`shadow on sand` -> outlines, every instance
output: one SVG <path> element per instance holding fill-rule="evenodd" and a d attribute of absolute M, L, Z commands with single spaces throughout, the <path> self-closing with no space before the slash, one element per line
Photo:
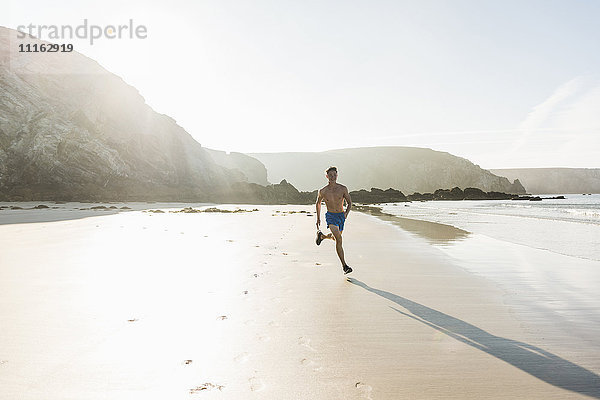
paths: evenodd
<path fill-rule="evenodd" d="M 347 281 L 394 302 L 409 311 L 411 315 L 394 307 L 390 307 L 397 312 L 431 327 L 457 340 L 487 353 L 514 366 L 531 375 L 541 380 L 557 387 L 596 398 L 600 398 L 600 376 L 582 367 L 533 345 L 513 340 L 495 336 L 473 325 L 456 318 L 392 293 L 370 287 L 364 283 L 354 278 L 347 278 Z"/>

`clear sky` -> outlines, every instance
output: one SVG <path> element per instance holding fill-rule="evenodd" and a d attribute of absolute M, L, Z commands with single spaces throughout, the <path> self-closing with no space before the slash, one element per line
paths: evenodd
<path fill-rule="evenodd" d="M 92 58 L 136 88 L 156 111 L 171 116 L 204 146 L 229 151 L 254 152 L 293 151 L 319 151 L 337 148 L 388 145 L 427 147 L 465 157 L 485 168 L 536 167 L 600 167 L 600 1 L 592 0 L 476 0 L 350 1 L 310 0 L 112 1 L 93 2 L 60 0 L 23 2 L 12 0 L 0 16 L 0 25 L 15 28 L 19 25 L 81 25 L 84 18 L 96 25 L 133 23 L 147 26 L 147 39 L 99 39 L 93 46 L 83 39 L 53 41 L 74 44 L 76 50 Z"/>

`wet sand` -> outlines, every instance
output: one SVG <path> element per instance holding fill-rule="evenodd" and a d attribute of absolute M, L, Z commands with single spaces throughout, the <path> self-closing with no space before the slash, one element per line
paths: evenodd
<path fill-rule="evenodd" d="M 331 240 L 317 247 L 314 242 L 314 215 L 290 211 L 312 211 L 312 207 L 259 206 L 259 211 L 244 213 L 149 213 L 134 211 L 49 222 L 0 225 L 0 321 L 0 399 L 201 399 L 377 399 L 520 398 L 537 399 L 600 398 L 600 354 L 596 343 L 582 342 L 580 352 L 561 344 L 549 322 L 541 332 L 507 302 L 507 291 L 484 276 L 472 273 L 432 246 L 390 222 L 357 212 L 351 213 L 343 233 L 347 260 L 356 272 L 344 277 Z"/>

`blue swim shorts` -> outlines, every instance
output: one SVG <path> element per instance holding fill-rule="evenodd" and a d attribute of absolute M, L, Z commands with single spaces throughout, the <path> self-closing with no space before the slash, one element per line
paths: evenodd
<path fill-rule="evenodd" d="M 336 225 L 340 229 L 338 230 L 343 231 L 344 226 L 345 218 L 344 212 L 338 213 L 334 213 L 327 211 L 325 215 L 326 216 L 326 220 L 327 226 L 332 225 Z"/>

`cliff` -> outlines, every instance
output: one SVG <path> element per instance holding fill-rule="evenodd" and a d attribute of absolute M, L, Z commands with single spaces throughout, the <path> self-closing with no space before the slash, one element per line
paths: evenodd
<path fill-rule="evenodd" d="M 600 193 L 600 169 L 574 168 L 525 168 L 523 169 L 496 169 L 490 170 L 495 174 L 506 177 L 510 179 L 519 179 L 525 186 L 530 193 L 539 194 L 559 194 L 572 193 L 576 194 L 587 193 Z"/>
<path fill-rule="evenodd" d="M 44 43 L 36 38 L 16 39 L 16 31 L 0 27 L 0 200 L 186 200 L 201 201 L 218 200 L 229 192 L 233 183 L 247 181 L 247 177 L 238 169 L 230 169 L 219 165 L 207 151 L 170 117 L 155 112 L 133 86 L 127 84 L 119 77 L 107 71 L 96 62 L 78 53 L 18 53 L 17 43 Z"/>
<path fill-rule="evenodd" d="M 300 190 L 311 191 L 327 184 L 324 170 L 332 165 L 337 166 L 339 173 L 338 181 L 352 190 L 375 187 L 396 189 L 405 193 L 422 192 L 432 192 L 440 188 L 465 187 L 477 187 L 487 192 L 492 191 L 511 193 L 525 193 L 525 188 L 518 182 L 511 183 L 507 178 L 497 176 L 465 159 L 446 153 L 424 148 L 402 147 L 371 147 L 367 148 L 344 149 L 310 153 L 250 153 L 267 167 L 269 181 L 278 181 L 284 178 Z"/>

